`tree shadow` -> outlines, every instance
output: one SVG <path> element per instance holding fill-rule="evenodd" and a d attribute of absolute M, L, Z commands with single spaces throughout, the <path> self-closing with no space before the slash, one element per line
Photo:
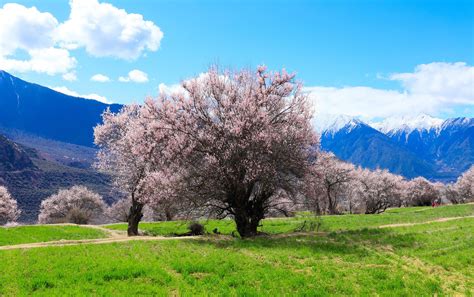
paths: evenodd
<path fill-rule="evenodd" d="M 312 232 L 304 233 L 290 233 L 283 235 L 273 235 L 261 236 L 249 239 L 242 239 L 220 236 L 209 236 L 198 239 L 190 240 L 189 244 L 204 245 L 220 249 L 257 249 L 265 253 L 265 250 L 278 249 L 284 251 L 288 251 L 300 249 L 307 249 L 314 253 L 323 253 L 347 255 L 361 256 L 362 257 L 368 255 L 368 248 L 373 249 L 393 249 L 412 248 L 418 245 L 416 237 L 410 234 L 398 234 L 392 230 L 384 229 L 363 229 L 359 230 L 325 233 L 316 233 Z"/>

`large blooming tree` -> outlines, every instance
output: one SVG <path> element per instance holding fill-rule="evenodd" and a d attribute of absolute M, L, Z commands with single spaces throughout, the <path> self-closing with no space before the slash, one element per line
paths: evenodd
<path fill-rule="evenodd" d="M 139 173 L 138 190 L 141 194 L 136 197 L 138 203 L 158 204 L 165 199 L 178 199 L 186 201 L 185 206 L 196 213 L 221 217 L 230 216 L 234 218 L 241 237 L 254 236 L 261 221 L 270 210 L 281 208 L 289 200 L 282 197 L 293 195 L 297 190 L 297 181 L 305 175 L 312 150 L 317 140 L 310 123 L 312 113 L 306 96 L 292 74 L 284 72 L 267 73 L 265 67 L 259 67 L 257 71 L 221 72 L 212 67 L 205 75 L 183 82 L 181 91 L 161 94 L 157 100 L 148 99 L 138 113 L 140 125 L 136 125 L 137 119 L 132 120 L 133 124 L 121 125 L 118 131 L 104 128 L 125 113 L 116 115 L 106 114 L 104 125 L 96 130 L 96 141 L 111 162 L 121 162 L 125 165 L 111 167 L 123 169 L 125 181 Z M 130 163 L 142 161 L 142 170 L 128 170 Z M 123 156 L 129 153 L 131 157 L 126 160 Z"/>
<path fill-rule="evenodd" d="M 17 220 L 20 214 L 21 213 L 19 209 L 18 210 L 17 202 L 10 194 L 6 188 L 2 186 L 0 186 L 0 225 L 3 225 L 9 222 L 13 222 Z"/>
<path fill-rule="evenodd" d="M 301 85 L 295 82 L 295 76 L 286 72 L 267 73 L 265 67 L 258 67 L 257 71 L 221 72 L 212 67 L 207 74 L 183 83 L 183 91 L 171 94 L 164 94 L 156 101 L 147 101 L 145 108 L 144 117 L 156 119 L 154 127 L 155 139 L 167 139 L 165 152 L 160 154 L 171 165 L 173 174 L 160 172 L 158 177 L 163 183 L 161 189 L 173 189 L 169 185 L 183 189 L 181 194 L 189 198 L 191 205 L 203 207 L 212 213 L 222 216 L 230 215 L 234 218 L 239 234 L 243 237 L 256 236 L 259 223 L 271 209 L 281 207 L 281 195 L 293 195 L 297 190 L 297 180 L 305 175 L 310 157 L 316 138 L 310 123 L 312 113 L 306 96 L 301 89 Z"/>

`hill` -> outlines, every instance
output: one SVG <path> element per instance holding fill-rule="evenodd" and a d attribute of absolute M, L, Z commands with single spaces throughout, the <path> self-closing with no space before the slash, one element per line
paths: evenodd
<path fill-rule="evenodd" d="M 70 187 L 74 185 L 83 185 L 102 195 L 106 201 L 110 203 L 116 200 L 120 195 L 113 189 L 110 177 L 104 174 L 98 172 L 88 166 L 68 166 L 50 158 L 42 152 L 25 146 L 12 141 L 1 135 L 0 136 L 0 185 L 5 185 L 16 199 L 22 212 L 20 221 L 25 222 L 32 222 L 36 221 L 40 205 L 42 200 L 55 193 L 60 189 Z"/>

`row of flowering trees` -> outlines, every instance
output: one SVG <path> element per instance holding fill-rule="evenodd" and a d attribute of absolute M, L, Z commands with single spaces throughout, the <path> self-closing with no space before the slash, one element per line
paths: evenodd
<path fill-rule="evenodd" d="M 416 178 L 412 180 L 405 180 L 401 177 L 390 173 L 385 170 L 371 170 L 356 168 L 350 164 L 337 160 L 332 154 L 320 153 L 313 169 L 305 178 L 306 186 L 300 187 L 306 192 L 293 196 L 299 199 L 287 199 L 277 194 L 278 207 L 274 207 L 274 215 L 282 214 L 287 215 L 296 210 L 312 210 L 316 213 L 378 213 L 382 212 L 388 207 L 396 207 L 412 205 L 429 205 L 436 201 L 443 199 L 455 204 L 468 202 L 474 200 L 474 166 L 459 177 L 456 183 L 445 185 L 438 183 L 432 183 L 423 178 Z M 108 207 L 101 196 L 82 186 L 74 186 L 69 189 L 64 189 L 46 199 L 42 202 L 38 221 L 43 224 L 60 223 L 95 224 L 109 222 L 127 222 L 132 202 L 130 198 L 124 198 Z M 148 221 L 165 220 L 171 220 L 175 218 L 188 218 L 189 212 L 182 200 L 163 200 L 159 208 L 152 208 L 146 205 L 143 209 L 144 219 Z M 0 225 L 15 221 L 21 213 L 15 201 L 5 187 L 0 187 Z"/>
<path fill-rule="evenodd" d="M 301 196 L 304 207 L 313 210 L 317 213 L 337 214 L 347 212 L 372 214 L 384 212 L 388 207 L 415 206 L 427 206 L 440 203 L 443 201 L 455 204 L 468 202 L 474 200 L 474 165 L 469 169 L 454 183 L 446 185 L 438 182 L 434 183 L 422 177 L 407 180 L 400 176 L 381 169 L 373 170 L 358 168 L 351 164 L 339 160 L 331 153 L 320 152 L 315 162 L 310 167 L 310 173 L 306 177 L 304 189 L 305 193 Z"/>

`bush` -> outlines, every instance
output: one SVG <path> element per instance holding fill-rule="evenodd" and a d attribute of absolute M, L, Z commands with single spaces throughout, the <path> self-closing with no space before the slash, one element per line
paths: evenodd
<path fill-rule="evenodd" d="M 104 221 L 105 217 L 104 212 L 106 208 L 106 205 L 101 196 L 93 192 L 82 186 L 75 186 L 69 189 L 62 190 L 43 201 L 42 200 L 39 218 L 39 222 L 44 224 L 59 223 L 72 223 L 79 224 L 100 223 Z"/>
<path fill-rule="evenodd" d="M 190 230 L 189 234 L 194 236 L 199 235 L 203 235 L 205 231 L 205 229 L 203 225 L 197 222 L 192 222 L 188 227 L 189 231 Z"/>

